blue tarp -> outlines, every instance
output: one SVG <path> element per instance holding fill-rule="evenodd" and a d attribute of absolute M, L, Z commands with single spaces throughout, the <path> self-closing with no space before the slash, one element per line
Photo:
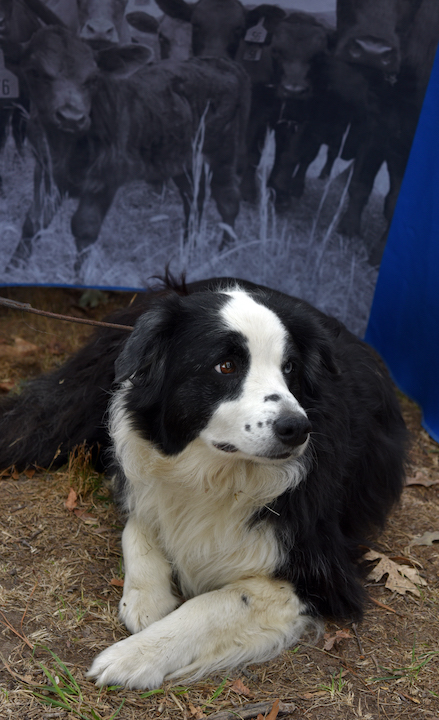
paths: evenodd
<path fill-rule="evenodd" d="M 397 386 L 420 405 L 423 415 L 423 427 L 439 443 L 439 52 L 435 61 L 401 190 L 399 196 L 379 274 L 365 339 L 379 352 L 385 361 Z"/>

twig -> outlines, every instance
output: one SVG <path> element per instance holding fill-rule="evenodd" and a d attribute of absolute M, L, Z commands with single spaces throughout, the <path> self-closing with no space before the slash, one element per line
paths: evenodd
<path fill-rule="evenodd" d="M 250 704 L 231 710 L 223 710 L 209 715 L 209 720 L 238 720 L 250 720 L 251 718 L 255 718 L 260 714 L 264 715 L 267 712 L 273 708 L 273 701 L 264 701 L 258 703 Z M 279 702 L 278 711 L 278 715 L 283 715 L 291 713 L 298 707 L 293 703 L 289 703 Z"/>
<path fill-rule="evenodd" d="M 27 612 L 29 604 L 36 589 L 38 584 L 38 580 L 37 580 L 34 585 L 31 592 L 29 597 L 24 611 L 21 620 L 20 627 L 22 630 L 25 616 Z"/>
<path fill-rule="evenodd" d="M 360 655 L 364 655 L 365 654 L 364 651 L 360 638 L 357 631 L 357 627 L 356 623 L 352 623 L 352 628 L 354 632 L 358 645 L 360 651 Z"/>
<path fill-rule="evenodd" d="M 36 309 L 32 307 L 29 303 L 22 303 L 4 298 L 0 296 L 0 305 L 4 306 L 11 309 L 21 310 L 27 312 L 63 321 L 115 329 L 122 330 L 129 332 L 133 332 L 133 326 L 119 324 L 82 318 L 78 318 L 71 316 L 64 315 Z"/>
<path fill-rule="evenodd" d="M 14 671 L 11 668 L 1 653 L 0 654 L 0 658 L 2 661 L 6 669 L 11 675 L 14 679 L 29 685 L 30 684 L 25 678 Z"/>
<path fill-rule="evenodd" d="M 375 604 L 379 607 L 383 609 L 391 612 L 398 615 L 399 616 L 405 618 L 408 616 L 395 610 L 389 606 L 377 600 L 369 595 L 369 600 Z"/>
<path fill-rule="evenodd" d="M 3 624 L 4 624 L 15 634 L 24 642 L 28 645 L 31 650 L 33 650 L 34 649 L 32 645 L 28 639 L 24 636 L 19 633 L 11 624 L 6 617 L 2 611 L 0 609 L 0 614 L 2 615 L 3 619 Z"/>
<path fill-rule="evenodd" d="M 185 709 L 183 703 L 176 697 L 174 693 L 170 692 L 170 695 L 179 709 L 180 709 L 183 713 Z"/>

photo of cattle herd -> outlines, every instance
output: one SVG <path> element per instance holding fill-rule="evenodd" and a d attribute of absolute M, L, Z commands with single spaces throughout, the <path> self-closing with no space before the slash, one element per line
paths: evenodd
<path fill-rule="evenodd" d="M 141 289 L 168 264 L 175 275 L 185 270 L 188 280 L 228 274 L 263 283 L 306 299 L 340 318 L 358 335 L 364 332 L 377 274 L 424 97 L 439 38 L 439 3 L 435 0 L 287 0 L 257 5 L 231 0 L 13 0 L 0 0 L 0 282 L 3 286 L 36 284 Z"/>

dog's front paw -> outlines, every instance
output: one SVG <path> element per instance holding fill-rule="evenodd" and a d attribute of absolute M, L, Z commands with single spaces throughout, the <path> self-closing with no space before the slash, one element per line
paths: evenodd
<path fill-rule="evenodd" d="M 130 632 L 134 634 L 139 632 L 174 610 L 179 601 L 170 593 L 160 598 L 154 598 L 148 590 L 132 587 L 125 591 L 119 603 L 119 615 L 120 619 L 125 625 Z"/>
<path fill-rule="evenodd" d="M 86 676 L 95 679 L 98 686 L 111 685 L 121 685 L 133 689 L 153 689 L 159 687 L 162 683 L 167 670 L 161 665 L 158 648 L 146 645 L 140 641 L 140 634 L 136 634 L 116 643 L 105 650 L 96 658 Z"/>

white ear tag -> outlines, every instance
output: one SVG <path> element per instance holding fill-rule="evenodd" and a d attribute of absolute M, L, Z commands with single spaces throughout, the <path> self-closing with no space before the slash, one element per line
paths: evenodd
<path fill-rule="evenodd" d="M 244 39 L 246 43 L 247 42 L 252 43 L 263 44 L 265 41 L 267 35 L 267 31 L 263 25 L 265 18 L 261 17 L 257 25 L 252 27 L 248 29 Z"/>
<path fill-rule="evenodd" d="M 4 61 L 3 51 L 0 49 L 0 99 L 15 99 L 19 97 L 19 85 L 18 78 L 11 72 L 5 68 Z"/>

